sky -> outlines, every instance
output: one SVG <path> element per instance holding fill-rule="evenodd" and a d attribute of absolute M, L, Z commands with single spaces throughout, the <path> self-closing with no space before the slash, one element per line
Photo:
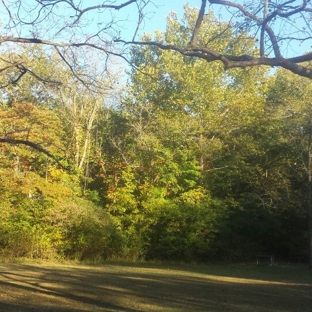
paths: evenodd
<path fill-rule="evenodd" d="M 166 22 L 166 18 L 170 11 L 172 11 L 176 12 L 179 18 L 182 18 L 184 11 L 183 6 L 184 8 L 184 4 L 188 3 L 191 7 L 195 7 L 200 8 L 201 2 L 201 0 L 193 0 L 185 1 L 177 0 L 179 1 L 171 0 L 157 0 L 157 8 L 154 9 L 154 13 L 150 13 L 151 17 L 150 24 L 146 24 L 146 28 L 154 29 L 155 27 L 161 30 L 165 30 Z"/>
<path fill-rule="evenodd" d="M 176 12 L 179 19 L 182 18 L 184 10 L 183 8 L 185 3 L 188 3 L 191 7 L 195 7 L 199 8 L 201 4 L 201 0 L 191 0 L 187 1 L 175 0 L 155 0 L 154 2 L 157 6 L 150 5 L 146 10 L 147 14 L 146 19 L 141 28 L 138 32 L 138 38 L 145 33 L 149 33 L 153 34 L 156 29 L 161 31 L 165 31 L 166 25 L 166 18 L 170 11 Z M 125 12 L 125 19 L 132 20 L 134 26 L 137 21 L 136 6 L 129 6 Z M 129 26 L 129 32 L 125 31 L 127 35 L 127 39 L 133 39 L 129 37 L 133 36 L 133 27 L 131 31 Z"/>
<path fill-rule="evenodd" d="M 93 10 L 86 14 L 86 26 L 79 24 L 75 40 L 79 39 L 80 33 L 83 39 L 84 33 L 91 34 L 95 34 L 102 27 L 111 20 L 111 14 L 115 14 L 117 20 L 119 21 L 117 31 L 121 29 L 121 33 L 120 38 L 127 41 L 131 41 L 137 24 L 138 17 L 136 4 L 133 3 L 119 10 L 108 10 L 104 13 L 100 10 Z M 186 2 L 189 6 L 199 8 L 201 4 L 201 0 L 152 0 L 145 11 L 146 13 L 145 19 L 140 28 L 136 38 L 138 41 L 144 33 L 149 33 L 154 34 L 155 30 L 165 31 L 166 25 L 166 17 L 170 11 L 176 12 L 179 19 L 182 18 L 184 10 L 183 7 Z M 46 26 L 45 28 L 40 28 L 40 34 L 38 38 L 56 40 L 60 42 L 65 42 L 72 39 L 71 34 L 72 29 L 66 28 L 69 31 L 59 32 L 62 27 L 63 30 L 63 23 L 72 22 L 74 17 L 72 11 L 67 8 L 65 2 L 61 2 L 60 9 L 60 15 L 64 15 L 64 19 L 61 24 L 57 24 L 53 27 Z M 224 7 L 216 5 L 211 5 L 207 4 L 206 10 L 211 9 L 216 17 L 223 21 L 229 21 L 230 15 Z M 309 47 L 308 40 L 300 46 L 300 44 L 296 44 L 286 49 L 290 51 L 288 56 L 293 56 L 297 54 L 301 54 L 311 49 L 311 43 Z M 22 25 L 19 35 L 26 37 L 33 36 L 33 24 L 29 22 L 29 26 Z M 2 23 L 9 18 L 7 12 L 2 5 L 2 11 L 0 11 L 0 15 Z M 107 40 L 114 40 L 119 35 L 109 31 L 103 34 L 108 35 Z M 91 5 L 89 0 L 82 0 L 81 3 L 83 8 Z M 283 30 L 284 25 L 277 24 L 275 26 L 279 32 Z M 6 30 L 4 26 L 0 24 L 2 34 L 5 35 Z M 24 2 L 25 4 L 36 2 L 36 0 L 29 0 Z M 263 0 L 253 0 L 257 6 Z M 299 18 L 296 22 L 299 28 L 301 27 Z M 125 2 L 125 0 L 119 0 L 115 2 L 120 3 Z M 59 37 L 54 37 L 55 33 L 60 33 Z M 96 0 L 94 4 L 102 2 L 100 0 Z M 297 33 L 293 34 L 289 32 L 287 33 L 291 35 L 297 36 Z M 27 21 L 27 10 L 24 17 Z M 245 0 L 235 0 L 235 2 L 241 2 Z M 88 20 L 93 21 L 88 24 Z"/>
<path fill-rule="evenodd" d="M 131 41 L 137 24 L 138 16 L 137 7 L 135 3 L 131 4 L 119 10 L 96 10 L 88 11 L 82 24 L 77 24 L 80 28 L 77 32 L 78 39 L 80 33 L 83 38 L 83 33 L 94 34 L 102 27 L 111 20 L 113 14 L 119 22 L 115 30 L 121 30 L 120 38 L 127 41 Z M 184 9 L 183 8 L 186 2 L 189 6 L 199 8 L 201 4 L 201 0 L 152 0 L 145 9 L 145 18 L 137 34 L 137 41 L 145 33 L 149 33 L 154 34 L 155 30 L 165 31 L 166 25 L 166 17 L 171 10 L 177 13 L 178 19 L 182 18 Z M 75 13 L 69 9 L 65 2 L 60 1 L 59 12 L 55 12 L 64 17 L 60 24 L 52 24 L 45 27 L 45 23 L 38 25 L 39 37 L 45 37 L 41 39 L 57 40 L 61 42 L 66 41 L 71 37 L 71 29 L 64 27 L 66 23 L 70 24 L 75 18 Z M 206 11 L 211 9 L 216 17 L 223 21 L 229 21 L 231 16 L 225 7 L 218 5 L 211 5 L 207 4 Z M 279 33 L 284 32 L 289 36 L 298 36 L 297 32 L 300 28 L 300 20 L 299 17 L 296 21 L 297 29 L 287 29 L 287 22 L 282 24 L 276 22 L 275 26 Z M 311 50 L 311 43 L 309 47 L 307 39 L 302 45 L 298 44 L 291 47 L 294 51 L 289 51 L 294 54 L 301 54 L 308 50 Z M 2 35 L 6 35 L 5 22 L 9 17 L 4 5 L 0 5 L 1 9 L 0 14 L 2 24 L 0 24 Z M 28 26 L 24 25 L 20 30 L 19 34 L 26 37 L 33 36 L 34 30 L 34 25 L 30 22 Z M 27 21 L 30 15 L 28 10 L 24 11 L 21 9 L 19 14 Z M 29 0 L 24 2 L 26 8 L 33 6 L 38 0 Z M 89 0 L 81 0 L 81 7 L 84 8 L 92 5 Z M 107 36 L 111 35 L 111 40 L 114 40 L 118 34 L 107 31 Z M 249 3 L 254 2 L 257 7 L 263 0 L 250 0 Z M 113 3 L 123 3 L 125 0 L 110 1 Z M 101 0 L 92 1 L 94 5 L 99 4 Z M 244 0 L 234 0 L 238 3 L 243 3 Z M 58 31 L 65 28 L 69 31 Z M 296 4 L 300 0 L 294 0 Z M 60 34 L 56 37 L 55 38 L 55 34 Z M 308 28 L 312 31 L 309 25 Z"/>
<path fill-rule="evenodd" d="M 166 17 L 171 10 L 177 13 L 179 20 L 183 15 L 183 8 L 185 3 L 188 3 L 191 7 L 195 7 L 200 8 L 201 0 L 190 0 L 186 1 L 180 0 L 154 0 L 154 3 L 157 3 L 157 7 L 153 6 L 149 6 L 147 18 L 143 25 L 138 33 L 137 40 L 144 33 L 149 33 L 154 34 L 154 31 L 157 29 L 161 31 L 165 31 L 166 23 Z M 132 38 L 134 26 L 136 23 L 136 5 L 130 6 L 124 11 L 125 17 L 128 21 L 123 33 L 125 40 L 131 40 Z M 311 45 L 309 40 L 300 44 L 293 45 L 291 49 L 287 49 L 288 57 L 298 54 L 302 54 L 307 51 L 311 50 Z M 220 20 L 227 21 L 229 20 L 231 16 L 228 11 L 220 6 L 216 5 L 208 6 L 207 4 L 206 9 L 211 9 L 214 13 L 215 16 L 219 17 Z M 296 19 L 296 25 L 300 28 L 300 19 Z M 280 25 L 276 24 L 275 27 L 280 27 L 281 29 L 285 27 L 285 25 Z M 129 20 L 133 20 L 133 27 L 130 27 Z"/>

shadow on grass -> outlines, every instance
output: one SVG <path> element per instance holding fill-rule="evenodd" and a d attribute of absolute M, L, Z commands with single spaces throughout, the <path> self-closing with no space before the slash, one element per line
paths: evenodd
<path fill-rule="evenodd" d="M 49 308 L 40 306 L 38 307 L 21 307 L 20 305 L 16 304 L 14 304 L 0 303 L 0 311 L 6 312 L 7 311 L 11 311 L 22 312 L 26 311 L 27 312 L 52 312 L 56 311 L 61 312 L 73 312 L 78 310 L 74 310 L 68 309 L 58 308 L 52 307 Z"/>
<path fill-rule="evenodd" d="M 25 265 L 0 265 L 0 311 L 19 311 L 23 312 L 36 311 L 78 311 L 202 311 L 269 311 L 310 312 L 312 300 L 312 283 L 304 281 L 296 276 L 292 276 L 293 269 L 287 279 L 287 270 L 282 274 L 283 278 L 271 279 L 271 275 L 277 274 L 264 268 L 261 274 L 261 268 L 255 268 L 254 275 L 262 277 L 255 279 L 248 277 L 253 274 L 251 266 L 247 275 L 239 274 L 238 269 L 244 270 L 243 266 L 237 267 L 232 267 L 233 273 L 231 277 L 231 269 L 224 266 L 224 275 L 221 274 L 222 266 L 197 267 L 194 271 L 185 266 L 169 267 L 154 265 L 120 265 L 110 264 L 102 267 L 90 266 L 69 266 Z M 311 276 L 312 272 L 307 271 Z"/>

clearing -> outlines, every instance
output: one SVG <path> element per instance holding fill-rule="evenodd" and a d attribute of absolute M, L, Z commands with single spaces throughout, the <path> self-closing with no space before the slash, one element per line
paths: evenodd
<path fill-rule="evenodd" d="M 312 312 L 312 270 L 302 266 L 294 266 L 258 267 L 254 265 L 204 265 L 142 264 L 109 263 L 98 266 L 92 266 L 39 263 L 12 264 L 2 263 L 0 267 L 0 311 L 20 312 L 41 311 L 72 312 L 87 311 L 91 312 L 102 311 L 166 311 L 170 312 L 195 311 L 233 311 L 242 312 L 246 311 L 287 312 Z"/>

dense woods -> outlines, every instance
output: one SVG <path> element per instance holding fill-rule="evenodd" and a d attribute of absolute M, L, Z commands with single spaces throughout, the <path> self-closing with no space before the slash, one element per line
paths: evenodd
<path fill-rule="evenodd" d="M 21 45 L 17 52 L 3 52 L 0 61 L 15 57 L 14 53 L 21 55 L 28 60 L 27 69 L 49 78 L 48 83 L 33 75 L 26 75 L 16 83 L 5 84 L 21 73 L 14 66 L 2 76 L 0 116 L 0 253 L 5 258 L 23 257 L 49 259 L 101 260 L 105 259 L 199 261 L 225 260 L 230 261 L 254 260 L 256 256 L 269 254 L 286 261 L 307 261 L 309 256 L 309 218 L 311 206 L 312 81 L 282 69 L 255 67 L 244 69 L 233 68 L 225 72 L 222 64 L 188 56 L 167 49 L 162 50 L 152 45 L 134 45 L 131 50 L 131 66 L 128 82 L 117 85 L 119 76 L 101 74 L 95 90 L 86 84 L 61 62 L 51 68 L 50 59 L 59 56 L 41 46 Z M 229 54 L 253 54 L 257 48 L 250 40 L 242 40 L 243 31 L 238 42 L 230 27 L 220 24 L 211 11 L 204 18 L 197 40 L 203 44 L 224 26 L 223 36 L 212 42 L 211 48 L 226 49 Z M 143 35 L 142 40 L 153 40 L 170 45 L 186 45 L 197 20 L 198 10 L 187 6 L 181 22 L 173 12 L 168 15 L 166 31 Z M 91 66 L 89 74 L 98 74 Z M 63 83 L 50 83 L 57 80 Z"/>

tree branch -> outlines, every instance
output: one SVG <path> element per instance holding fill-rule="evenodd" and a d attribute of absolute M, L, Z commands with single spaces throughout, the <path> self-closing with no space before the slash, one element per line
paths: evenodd
<path fill-rule="evenodd" d="M 201 7 L 198 16 L 193 32 L 190 42 L 190 46 L 191 45 L 195 44 L 197 39 L 200 28 L 203 21 L 205 10 L 206 4 L 206 0 L 202 0 Z"/>
<path fill-rule="evenodd" d="M 69 168 L 64 166 L 61 164 L 59 159 L 53 155 L 48 151 L 43 148 L 39 145 L 33 142 L 26 140 L 22 140 L 6 138 L 0 138 L 0 143 L 7 143 L 13 145 L 18 145 L 20 144 L 25 145 L 31 147 L 36 150 L 42 153 L 43 153 L 52 159 L 63 169 L 67 171 L 71 170 Z"/>
<path fill-rule="evenodd" d="M 260 8 L 258 7 L 252 12 L 247 5 L 244 6 L 236 2 L 227 0 L 201 0 L 201 7 L 198 13 L 196 22 L 191 37 L 190 43 L 182 46 L 167 44 L 160 42 L 151 41 L 143 42 L 135 41 L 127 42 L 119 39 L 115 42 L 121 42 L 125 44 L 144 45 L 148 45 L 157 47 L 163 50 L 170 50 L 175 51 L 185 56 L 201 58 L 208 62 L 219 61 L 223 63 L 225 69 L 236 68 L 243 68 L 263 65 L 273 67 L 282 67 L 298 75 L 312 79 L 312 68 L 308 65 L 300 65 L 300 63 L 312 61 L 312 53 L 303 54 L 293 57 L 283 57 L 280 46 L 283 42 L 291 40 L 287 36 L 283 36 L 275 33 L 275 27 L 270 25 L 278 18 L 288 19 L 296 14 L 302 14 L 302 12 L 310 12 L 311 8 L 307 8 L 308 0 L 304 0 L 298 5 L 293 5 L 295 0 L 291 0 L 277 4 L 267 1 L 265 7 Z M 213 40 L 208 40 L 209 44 L 206 46 L 199 45 L 197 40 L 200 28 L 203 24 L 206 4 L 206 1 L 212 4 L 220 5 L 224 7 L 236 9 L 239 13 L 245 17 L 244 24 L 248 28 L 245 33 L 251 38 L 255 38 L 260 27 L 260 52 L 257 57 L 253 54 L 247 55 L 246 54 L 236 55 L 228 54 L 210 47 Z M 265 44 L 274 51 L 273 57 L 265 56 Z M 237 23 L 233 25 L 229 23 L 229 27 L 242 31 L 240 28 L 242 24 Z M 292 26 L 299 31 L 295 25 L 294 20 Z M 250 29 L 254 29 L 254 34 L 250 33 Z M 273 8 L 275 9 L 269 14 L 268 12 Z M 264 10 L 262 16 L 257 16 Z M 265 43 L 265 33 L 268 37 Z M 308 37 L 305 33 L 305 38 L 311 38 L 312 36 Z M 238 16 L 233 13 L 233 17 Z M 287 20 L 287 24 L 292 22 Z M 219 36 L 214 36 L 215 40 Z"/>
<path fill-rule="evenodd" d="M 307 62 L 312 60 L 312 53 L 306 54 L 304 55 L 286 59 L 287 58 L 277 57 L 270 58 L 266 57 L 254 57 L 250 55 L 234 55 L 222 54 L 208 48 L 198 46 L 192 47 L 188 47 L 184 48 L 173 45 L 168 45 L 153 41 L 143 42 L 134 41 L 128 42 L 120 40 L 116 40 L 125 44 L 146 45 L 155 46 L 163 50 L 170 50 L 178 52 L 185 56 L 193 57 L 197 57 L 206 60 L 207 62 L 220 61 L 224 64 L 225 70 L 232 68 L 245 68 L 247 67 L 264 65 L 273 67 L 275 66 L 282 67 L 289 70 L 298 75 L 312 79 L 312 69 L 302 66 L 298 65 L 297 63 Z"/>

